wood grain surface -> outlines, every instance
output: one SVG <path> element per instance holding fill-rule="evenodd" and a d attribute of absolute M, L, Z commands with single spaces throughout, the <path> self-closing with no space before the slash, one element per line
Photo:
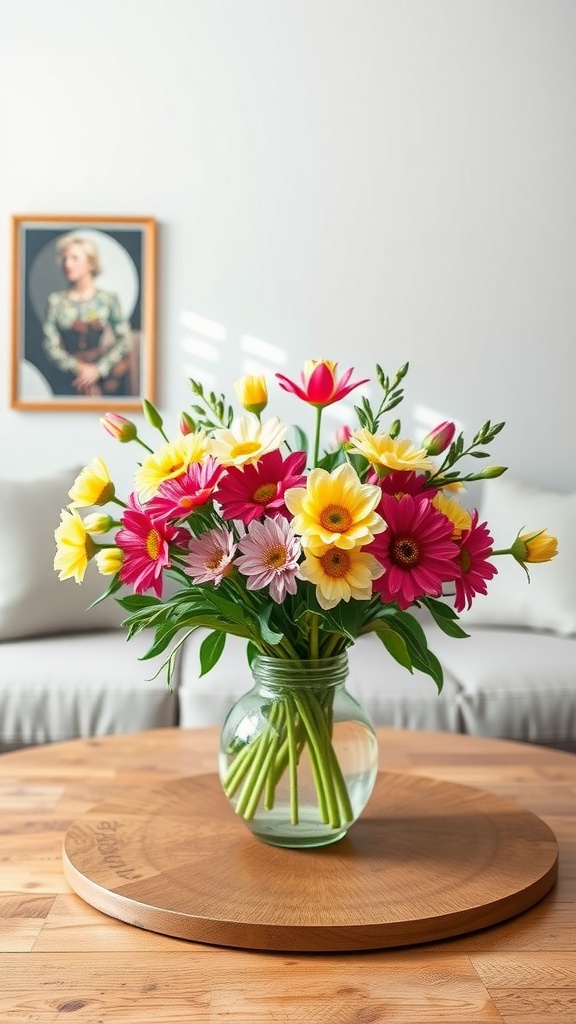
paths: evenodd
<path fill-rule="evenodd" d="M 63 852 L 64 875 L 76 893 L 96 908 L 127 923 L 181 938 L 249 949 L 308 952 L 362 950 L 415 944 L 470 932 L 507 919 L 533 905 L 549 891 L 557 877 L 557 843 L 549 827 L 536 816 L 510 801 L 478 789 L 407 773 L 380 772 L 372 798 L 360 819 L 337 844 L 314 850 L 286 850 L 259 842 L 233 812 L 215 774 L 187 777 L 154 788 L 136 790 L 100 804 L 78 819 L 66 833 Z"/>
<path fill-rule="evenodd" d="M 534 907 L 505 922 L 459 937 L 412 947 L 353 953 L 291 953 L 257 952 L 193 943 L 131 926 L 101 913 L 72 892 L 62 870 L 62 844 L 69 827 L 93 806 L 139 788 L 155 787 L 216 769 L 217 730 L 162 730 L 128 736 L 114 736 L 52 745 L 0 755 L 0 1022 L 8 1024 L 49 1024 L 72 1020 L 86 1024 L 195 1024 L 293 1022 L 305 1024 L 472 1024 L 572 1024 L 576 1016 L 576 757 L 531 745 L 421 731 L 379 730 L 380 770 L 414 774 L 478 788 L 514 801 L 549 824 L 559 844 L 559 877 L 553 889 Z"/>

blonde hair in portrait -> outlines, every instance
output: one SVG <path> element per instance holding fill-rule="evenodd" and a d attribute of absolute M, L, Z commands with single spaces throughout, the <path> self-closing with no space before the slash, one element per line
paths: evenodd
<path fill-rule="evenodd" d="M 58 239 L 55 244 L 56 258 L 59 266 L 63 268 L 66 251 L 73 245 L 77 245 L 82 247 L 88 259 L 91 272 L 94 277 L 102 273 L 103 268 L 101 262 L 98 248 L 94 242 L 82 236 L 72 232 L 65 235 Z"/>

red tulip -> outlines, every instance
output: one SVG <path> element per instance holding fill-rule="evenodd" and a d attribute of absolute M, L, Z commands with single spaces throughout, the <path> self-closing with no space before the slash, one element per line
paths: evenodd
<path fill-rule="evenodd" d="M 337 363 L 327 360 L 307 360 L 301 375 L 301 385 L 291 380 L 282 374 L 276 373 L 281 387 L 285 390 L 296 395 L 304 401 L 314 406 L 322 408 L 337 402 L 346 396 L 355 388 L 362 384 L 367 383 L 367 379 L 348 384 L 354 368 L 347 369 L 339 380 L 337 376 Z"/>

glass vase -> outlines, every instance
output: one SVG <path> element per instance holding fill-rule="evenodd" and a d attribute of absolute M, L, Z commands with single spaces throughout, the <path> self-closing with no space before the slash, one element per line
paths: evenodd
<path fill-rule="evenodd" d="M 364 808 L 372 792 L 377 774 L 378 754 L 377 740 L 368 712 L 347 692 L 348 656 L 344 654 L 319 660 L 289 660 L 257 656 L 252 663 L 253 687 L 239 699 L 229 712 L 222 728 L 219 758 L 219 774 L 222 786 L 235 811 L 257 838 L 272 845 L 295 848 L 318 847 L 332 843 L 343 837 Z"/>

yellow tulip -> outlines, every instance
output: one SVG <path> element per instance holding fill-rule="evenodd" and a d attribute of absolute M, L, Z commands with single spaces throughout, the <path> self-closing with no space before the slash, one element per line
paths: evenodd
<path fill-rule="evenodd" d="M 266 407 L 268 403 L 268 395 L 266 381 L 264 376 L 251 375 L 247 375 L 242 377 L 234 383 L 234 386 L 238 400 L 245 410 L 253 413 L 259 416 Z"/>

